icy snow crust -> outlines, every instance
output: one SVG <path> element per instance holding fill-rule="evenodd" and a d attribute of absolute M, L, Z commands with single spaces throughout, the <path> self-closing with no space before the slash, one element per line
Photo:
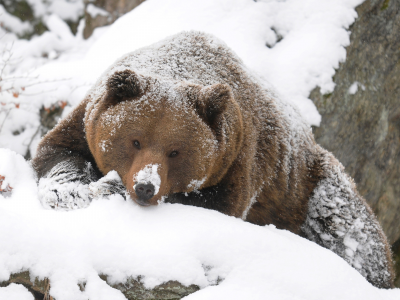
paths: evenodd
<path fill-rule="evenodd" d="M 0 240 L 5 242 L 0 243 L 0 281 L 7 280 L 11 273 L 29 270 L 32 276 L 47 277 L 51 280 L 51 295 L 58 300 L 71 300 L 126 299 L 121 293 L 105 284 L 98 274 L 107 274 L 113 282 L 123 282 L 129 276 L 143 276 L 141 280 L 148 288 L 169 280 L 177 280 L 185 284 L 198 284 L 202 289 L 184 299 L 261 299 L 290 299 L 309 300 L 330 299 L 397 300 L 400 296 L 400 290 L 381 290 L 372 286 L 354 269 L 332 252 L 287 231 L 279 230 L 272 226 L 258 226 L 209 210 L 175 204 L 166 204 L 144 209 L 116 195 L 94 201 L 85 209 L 63 212 L 44 209 L 38 201 L 36 183 L 32 170 L 22 157 L 8 150 L 0 149 L 0 173 L 8 178 L 14 187 L 11 197 L 0 197 Z M 7 295 L 6 299 L 31 300 L 24 288 L 13 286 L 0 288 L 0 295 Z M 86 283 L 85 291 L 80 291 L 77 282 Z M 7 167 L 8 160 L 16 163 Z M 222 280 L 218 285 L 214 285 L 218 280 Z"/>

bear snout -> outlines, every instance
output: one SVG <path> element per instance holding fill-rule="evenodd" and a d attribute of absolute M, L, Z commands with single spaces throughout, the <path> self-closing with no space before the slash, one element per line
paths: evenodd
<path fill-rule="evenodd" d="M 149 183 L 137 183 L 135 184 L 136 202 L 140 205 L 144 206 L 148 206 L 151 204 L 147 201 L 150 199 L 154 196 L 155 188 L 153 184 Z"/>
<path fill-rule="evenodd" d="M 127 187 L 128 192 L 130 195 L 131 199 L 135 201 L 138 205 L 144 206 L 157 205 L 159 200 L 158 194 L 160 197 L 164 192 L 160 193 L 161 183 L 161 176 L 160 172 L 161 168 L 160 164 L 151 164 L 147 164 L 138 171 L 137 170 L 138 165 L 135 164 L 132 169 L 128 174 Z M 163 187 L 165 188 L 165 183 Z"/>

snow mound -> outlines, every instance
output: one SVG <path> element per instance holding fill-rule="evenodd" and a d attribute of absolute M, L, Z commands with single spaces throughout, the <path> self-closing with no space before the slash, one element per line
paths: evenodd
<path fill-rule="evenodd" d="M 34 300 L 34 298 L 32 294 L 22 285 L 21 285 L 13 283 L 8 286 L 3 288 L 0 288 L 0 299 L 9 300 Z"/>
<path fill-rule="evenodd" d="M 20 187 L 24 185 L 34 177 L 34 173 L 32 169 L 26 162 L 22 156 L 8 149 L 4 149 L 0 148 L 0 176 L 4 177 L 2 184 L 3 188 L 9 186 L 18 191 Z M 15 171 L 18 170 L 18 172 Z"/>
<path fill-rule="evenodd" d="M 1 169 L 15 186 L 12 195 L 6 198 L 0 196 L 0 240 L 5 242 L 0 244 L 0 282 L 8 279 L 10 274 L 26 270 L 40 278 L 48 277 L 51 282 L 50 294 L 58 300 L 69 300 L 126 299 L 123 295 L 100 279 L 99 274 L 106 274 L 112 282 L 124 282 L 128 276 L 136 277 L 140 276 L 147 289 L 170 280 L 176 280 L 186 285 L 195 284 L 202 289 L 184 299 L 192 299 L 352 299 L 400 299 L 400 290 L 381 290 L 372 286 L 354 269 L 332 252 L 287 231 L 279 230 L 272 226 L 258 226 L 209 210 L 175 204 L 161 204 L 157 207 L 143 208 L 130 201 L 125 201 L 120 194 L 94 200 L 86 209 L 74 210 L 68 212 L 44 209 L 39 203 L 35 179 L 28 163 L 24 162 L 20 156 L 8 150 L 0 149 Z M 23 287 L 12 286 L 0 288 L 0 296 L 7 295 L 7 299 L 33 299 L 24 294 Z M 6 161 L 15 161 L 15 168 L 3 167 Z M 86 283 L 85 291 L 81 291 L 76 283 Z"/>

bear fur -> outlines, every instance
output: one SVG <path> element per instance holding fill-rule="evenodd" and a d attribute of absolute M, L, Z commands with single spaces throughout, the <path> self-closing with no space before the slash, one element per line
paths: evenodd
<path fill-rule="evenodd" d="M 142 206 L 155 205 L 161 202 L 179 203 L 207 208 L 260 225 L 273 224 L 278 228 L 291 231 L 335 252 L 355 268 L 375 286 L 385 288 L 393 287 L 394 277 L 390 250 L 385 236 L 372 211 L 357 191 L 354 182 L 344 172 L 343 166 L 328 152 L 315 143 L 311 130 L 293 106 L 276 96 L 266 82 L 249 71 L 238 57 L 224 44 L 213 36 L 198 32 L 183 32 L 153 45 L 125 55 L 115 63 L 104 73 L 75 110 L 44 137 L 39 146 L 33 165 L 40 179 L 39 192 L 42 203 L 53 208 L 70 209 L 88 206 L 92 198 L 118 192 Z"/>

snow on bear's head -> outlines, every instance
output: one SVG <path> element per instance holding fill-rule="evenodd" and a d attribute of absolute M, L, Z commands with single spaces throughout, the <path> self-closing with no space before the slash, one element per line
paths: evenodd
<path fill-rule="evenodd" d="M 226 172 L 226 168 L 237 153 L 242 137 L 241 131 L 242 122 L 238 106 L 228 85 L 220 84 L 205 86 L 182 81 L 170 81 L 139 74 L 129 69 L 117 71 L 108 78 L 106 92 L 89 107 L 85 122 L 85 127 L 88 143 L 97 165 L 104 175 L 115 169 L 120 176 L 132 200 L 143 206 L 156 205 L 163 197 L 176 193 L 185 193 L 216 184 Z"/>

